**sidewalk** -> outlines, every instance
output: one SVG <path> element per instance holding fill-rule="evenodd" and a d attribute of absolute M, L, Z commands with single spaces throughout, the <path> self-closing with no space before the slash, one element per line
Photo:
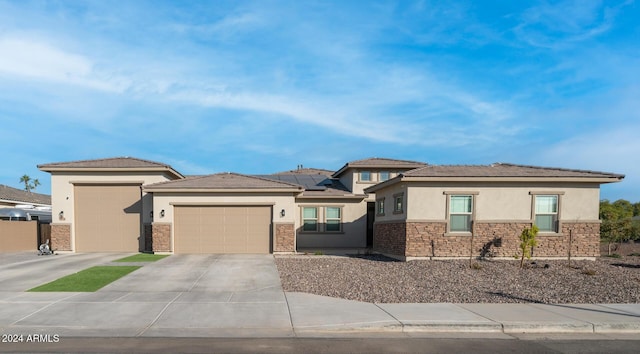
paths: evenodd
<path fill-rule="evenodd" d="M 85 293 L 30 293 L 0 292 L 0 331 L 4 334 L 39 334 L 65 337 L 274 337 L 337 336 L 347 334 L 373 334 L 390 335 L 406 333 L 415 335 L 445 333 L 493 333 L 516 334 L 539 333 L 593 333 L 637 333 L 640 337 L 640 304 L 567 305 L 513 304 L 374 304 L 326 297 L 303 293 L 287 293 L 266 289 L 250 294 L 210 294 L 204 298 L 194 298 L 191 293 L 154 292 L 136 293 L 107 292 Z"/>

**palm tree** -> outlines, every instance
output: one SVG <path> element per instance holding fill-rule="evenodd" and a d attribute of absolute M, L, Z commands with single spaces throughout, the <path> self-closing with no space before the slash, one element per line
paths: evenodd
<path fill-rule="evenodd" d="M 32 181 L 30 177 L 29 176 L 25 174 L 20 178 L 20 182 L 25 184 L 25 189 L 27 192 L 31 192 L 31 190 L 36 188 L 36 187 L 40 185 L 40 183 L 38 179 L 33 180 L 33 183 L 29 183 Z"/>

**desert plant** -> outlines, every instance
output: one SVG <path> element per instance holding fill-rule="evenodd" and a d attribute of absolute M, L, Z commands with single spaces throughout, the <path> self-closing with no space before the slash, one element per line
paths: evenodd
<path fill-rule="evenodd" d="M 323 252 L 319 250 L 317 251 L 315 251 L 314 255 L 323 255 Z"/>
<path fill-rule="evenodd" d="M 525 257 L 530 260 L 531 256 L 531 249 L 537 245 L 536 236 L 539 230 L 537 226 L 533 224 L 532 228 L 526 228 L 521 232 L 520 238 L 521 242 L 519 246 L 521 252 L 521 256 L 520 267 L 523 268 L 524 266 L 524 261 Z"/>
<path fill-rule="evenodd" d="M 581 273 L 585 275 L 587 275 L 592 276 L 596 274 L 596 271 L 594 270 L 588 269 L 584 269 Z"/>
<path fill-rule="evenodd" d="M 481 270 L 483 268 L 482 265 L 476 262 L 474 262 L 471 266 L 471 268 L 477 270 Z"/>
<path fill-rule="evenodd" d="M 616 259 L 623 257 L 619 254 L 617 253 L 613 253 L 611 254 L 605 255 L 605 257 L 613 258 L 617 258 Z"/>

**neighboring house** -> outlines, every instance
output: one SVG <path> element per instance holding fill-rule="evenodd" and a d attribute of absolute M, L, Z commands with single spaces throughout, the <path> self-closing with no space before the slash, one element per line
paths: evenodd
<path fill-rule="evenodd" d="M 47 207 L 51 206 L 51 197 L 48 195 L 31 192 L 29 192 L 4 185 L 0 185 L 0 208 L 13 208 L 19 205 L 30 205 L 36 207 Z"/>
<path fill-rule="evenodd" d="M 128 252 L 145 251 L 183 253 L 264 253 L 293 252 L 311 248 L 368 248 L 400 258 L 443 256 L 468 256 L 471 231 L 478 234 L 478 243 L 491 235 L 491 241 L 501 236 L 508 252 L 514 232 L 535 220 L 545 227 L 560 227 L 541 248 L 548 244 L 551 250 L 539 255 L 564 256 L 560 243 L 566 239 L 569 226 L 575 225 L 576 257 L 597 255 L 598 218 L 599 184 L 620 181 L 624 176 L 604 173 L 507 165 L 446 167 L 429 165 L 420 162 L 375 158 L 349 162 L 337 171 L 304 168 L 267 175 L 248 175 L 229 173 L 185 177 L 167 165 L 150 161 L 124 157 L 106 159 L 45 164 L 37 167 L 51 174 L 54 221 L 52 227 L 52 242 L 57 249 L 81 252 Z M 530 212 L 537 205 L 539 209 L 546 207 L 547 214 Z"/>

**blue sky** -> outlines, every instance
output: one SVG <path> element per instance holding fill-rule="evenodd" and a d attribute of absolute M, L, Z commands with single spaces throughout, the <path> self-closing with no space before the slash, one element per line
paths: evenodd
<path fill-rule="evenodd" d="M 345 162 L 373 156 L 417 160 L 435 164 L 483 164 L 501 162 L 597 170 L 626 174 L 624 182 L 602 186 L 602 198 L 640 201 L 640 40 L 640 4 L 633 1 L 262 1 L 0 1 L 0 148 L 3 153 L 0 183 L 20 188 L 19 179 L 25 173 L 40 180 L 39 192 L 50 193 L 50 176 L 35 167 L 43 163 L 120 156 L 131 156 L 167 163 L 186 175 L 229 171 L 260 174 L 292 169 L 299 165 L 338 170 Z"/>

